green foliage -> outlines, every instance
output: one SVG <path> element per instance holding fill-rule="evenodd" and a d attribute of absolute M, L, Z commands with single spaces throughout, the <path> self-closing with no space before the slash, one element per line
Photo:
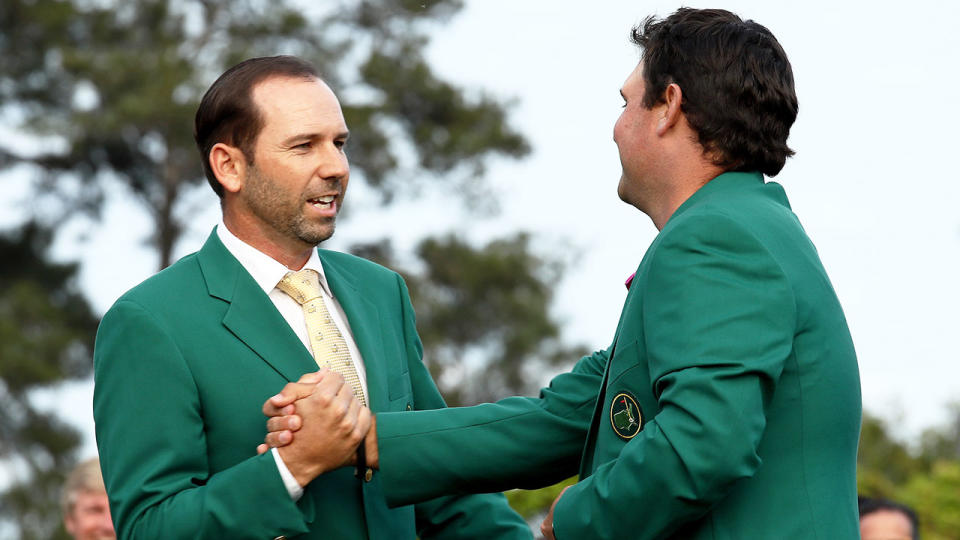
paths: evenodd
<path fill-rule="evenodd" d="M 462 405 L 495 400 L 508 395 L 532 395 L 562 364 L 570 365 L 587 351 L 583 347 L 566 346 L 560 338 L 559 324 L 549 314 L 554 288 L 562 273 L 560 262 L 536 255 L 530 249 L 528 236 L 521 233 L 509 238 L 495 240 L 480 248 L 475 248 L 456 236 L 426 239 L 419 244 L 416 251 L 423 272 L 401 271 L 408 284 L 417 315 L 419 333 L 424 344 L 424 359 L 450 405 Z M 397 269 L 388 242 L 355 247 L 353 252 Z"/>
<path fill-rule="evenodd" d="M 538 525 L 542 520 L 555 500 L 565 488 L 576 483 L 578 477 L 572 477 L 554 485 L 536 490 L 523 490 L 517 489 L 508 491 L 505 494 L 511 507 L 527 520 L 536 522 L 531 525 Z"/>
<path fill-rule="evenodd" d="M 162 268 L 170 263 L 176 243 L 189 224 L 197 194 L 206 192 L 205 204 L 212 204 L 192 137 L 193 116 L 203 92 L 225 68 L 249 57 L 291 53 L 312 61 L 339 95 L 351 134 L 348 151 L 355 180 L 365 181 L 389 204 L 395 192 L 415 193 L 422 187 L 445 186 L 471 204 L 485 191 L 482 176 L 486 161 L 495 154 L 519 159 L 530 151 L 527 141 L 507 124 L 507 107 L 485 93 L 461 89 L 434 73 L 423 57 L 428 33 L 462 9 L 463 0 L 348 0 L 310 3 L 292 0 L 4 0 L 0 6 L 0 118 L 36 141 L 28 151 L 8 140 L 0 141 L 0 169 L 26 163 L 38 175 L 34 190 L 45 212 L 32 218 L 52 228 L 77 215 L 97 216 L 118 185 L 130 193 L 154 222 L 150 240 Z M 477 250 L 451 238 L 423 243 L 420 254 L 430 273 L 411 277 L 411 284 L 424 305 L 416 304 L 432 365 L 454 402 L 494 399 L 509 393 L 530 393 L 543 381 L 545 367 L 574 360 L 579 352 L 559 344 L 557 325 L 547 315 L 552 279 L 559 278 L 559 267 L 527 253 L 528 239 L 516 237 Z M 29 278 L 24 258 L 4 258 L 0 337 L 3 349 L 0 396 L 4 398 L 2 458 L 24 472 L 4 497 L 0 519 L 13 520 L 22 538 L 49 537 L 56 525 L 55 496 L 79 436 L 74 430 L 29 408 L 29 391 L 88 374 L 95 321 L 69 281 L 75 269 L 37 262 L 33 268 L 62 272 L 39 285 Z M 469 322 L 487 326 L 469 330 L 446 319 L 477 307 Z M 36 248 L 51 241 L 47 232 L 25 244 Z M 62 284 L 43 302 L 36 298 L 51 283 Z M 457 368 L 467 358 L 470 369 Z"/>
<path fill-rule="evenodd" d="M 859 484 L 861 493 L 892 498 L 895 489 L 921 470 L 922 466 L 905 445 L 891 437 L 883 420 L 865 412 L 861 428 L 860 449 L 858 457 Z"/>
<path fill-rule="evenodd" d="M 307 9 L 291 0 L 258 1 L 162 0 L 11 0 L 0 3 L 0 102 L 5 113 L 22 118 L 19 129 L 65 144 L 49 144 L 36 155 L 23 155 L 0 143 L 0 167 L 20 162 L 36 163 L 44 181 L 38 191 L 67 208 L 96 215 L 109 194 L 104 175 L 120 180 L 152 216 L 156 228 L 151 242 L 158 252 L 161 267 L 169 264 L 174 246 L 189 218 L 183 202 L 192 189 L 205 184 L 192 133 L 193 116 L 203 91 L 227 67 L 251 56 L 294 54 L 311 60 L 337 91 L 353 135 L 349 150 L 353 170 L 389 200 L 400 184 L 408 190 L 425 181 L 456 181 L 465 186 L 477 186 L 485 159 L 496 153 L 519 158 L 530 151 L 525 139 L 506 125 L 505 107 L 490 97 L 466 98 L 463 90 L 435 76 L 424 60 L 425 30 L 455 14 L 463 6 L 460 0 L 407 1 L 397 0 L 330 2 Z M 403 166 L 406 155 L 415 157 L 415 164 Z M 79 190 L 64 178 L 78 179 Z"/>
<path fill-rule="evenodd" d="M 943 460 L 934 463 L 928 472 L 912 477 L 903 489 L 902 500 L 917 511 L 922 537 L 927 540 L 954 540 L 960 532 L 960 460 L 951 461 Z"/>
<path fill-rule="evenodd" d="M 890 499 L 910 506 L 918 515 L 922 539 L 941 540 L 955 539 L 960 528 L 960 403 L 951 406 L 951 421 L 941 428 L 931 428 L 925 431 L 918 444 L 912 447 L 895 439 L 884 421 L 869 414 L 864 415 L 858 460 L 858 484 L 861 495 Z"/>
<path fill-rule="evenodd" d="M 73 283 L 76 265 L 50 263 L 45 256 L 52 234 L 31 222 L 19 229 L 0 235 L 0 259 L 4 263 L 0 270 L 0 402 L 4 403 L 0 417 L 0 461 L 10 483 L 0 495 L 0 525 L 14 525 L 20 532 L 19 538 L 50 538 L 55 536 L 59 522 L 58 498 L 64 477 L 75 461 L 74 453 L 80 442 L 80 433 L 49 413 L 37 410 L 31 401 L 31 392 L 66 380 L 86 377 L 91 370 L 93 338 L 98 321 Z"/>

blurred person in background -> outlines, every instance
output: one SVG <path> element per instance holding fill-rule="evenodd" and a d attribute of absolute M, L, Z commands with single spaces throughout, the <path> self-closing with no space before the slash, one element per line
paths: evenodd
<path fill-rule="evenodd" d="M 915 512 L 910 507 L 887 499 L 866 497 L 861 496 L 858 500 L 860 521 L 861 540 L 920 540 L 919 532 L 918 519 Z"/>
<path fill-rule="evenodd" d="M 103 540 L 116 538 L 110 512 L 108 499 L 98 458 L 91 458 L 80 463 L 71 471 L 62 492 L 61 503 L 65 530 L 76 540 Z"/>

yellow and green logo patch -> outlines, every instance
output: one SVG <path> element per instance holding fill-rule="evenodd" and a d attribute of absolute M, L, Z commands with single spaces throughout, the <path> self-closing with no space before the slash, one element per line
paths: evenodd
<path fill-rule="evenodd" d="M 630 440 L 639 433 L 642 423 L 642 414 L 637 401 L 632 395 L 626 392 L 620 392 L 615 395 L 611 403 L 610 410 L 610 417 L 611 425 L 615 433 L 621 438 L 625 440 Z"/>

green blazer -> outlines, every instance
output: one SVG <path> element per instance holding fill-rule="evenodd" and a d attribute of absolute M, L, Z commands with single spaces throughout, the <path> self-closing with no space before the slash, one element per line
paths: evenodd
<path fill-rule="evenodd" d="M 858 538 L 856 458 L 861 412 L 859 377 L 854 348 L 841 307 L 815 250 L 789 206 L 782 188 L 754 173 L 726 173 L 705 184 L 676 211 L 648 249 L 632 281 L 611 347 L 580 360 L 571 372 L 557 376 L 538 398 L 512 398 L 476 407 L 406 414 L 377 414 L 381 477 L 390 503 L 407 503 L 438 494 L 541 486 L 579 472 L 581 480 L 564 494 L 554 512 L 557 539 L 651 539 Z"/>
<path fill-rule="evenodd" d="M 213 233 L 200 252 L 188 256 L 123 295 L 104 316 L 96 339 L 94 413 L 100 458 L 119 539 L 271 539 L 278 536 L 333 539 L 494 538 L 531 538 L 529 528 L 500 495 L 449 497 L 392 509 L 387 507 L 379 474 L 366 483 L 355 478 L 351 467 L 324 474 L 308 485 L 302 498 L 294 504 L 285 489 L 272 456 L 254 451 L 266 433 L 262 403 L 289 382 L 317 369 L 314 360 L 268 298 Z M 363 259 L 320 249 L 320 256 L 331 290 L 344 308 L 366 367 L 370 407 L 376 412 L 437 408 L 445 405 L 421 360 L 422 350 L 405 284 L 397 274 Z"/>

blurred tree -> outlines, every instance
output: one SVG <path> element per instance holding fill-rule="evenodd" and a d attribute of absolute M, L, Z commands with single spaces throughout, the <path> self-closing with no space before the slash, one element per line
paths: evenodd
<path fill-rule="evenodd" d="M 29 222 L 21 228 L 0 235 L 0 339 L 0 454 L 3 479 L 0 489 L 0 537 L 11 526 L 18 532 L 9 538 L 42 539 L 64 537 L 59 525 L 58 501 L 63 480 L 76 460 L 74 453 L 80 442 L 80 433 L 48 412 L 38 410 L 31 401 L 31 392 L 68 380 L 86 377 L 90 373 L 93 341 L 98 321 L 73 281 L 77 265 L 48 262 L 45 248 L 50 244 L 51 232 Z"/>
<path fill-rule="evenodd" d="M 885 498 L 906 504 L 916 511 L 919 518 L 921 536 L 928 540 L 954 540 L 960 531 L 960 442 L 960 402 L 950 406 L 950 421 L 940 428 L 927 428 L 917 444 L 909 445 L 895 439 L 886 423 L 878 417 L 865 413 L 862 430 L 858 460 L 858 488 L 862 495 Z"/>
<path fill-rule="evenodd" d="M 577 480 L 576 476 L 567 479 L 554 485 L 536 490 L 526 490 L 516 489 L 505 492 L 508 501 L 512 508 L 518 512 L 528 523 L 534 531 L 539 531 L 539 526 L 548 513 L 550 507 L 566 486 L 573 485 Z"/>
<path fill-rule="evenodd" d="M 424 345 L 424 359 L 449 406 L 457 406 L 497 400 L 507 395 L 532 395 L 561 367 L 569 366 L 588 351 L 584 347 L 564 345 L 559 338 L 559 325 L 548 314 L 555 284 L 562 274 L 563 262 L 531 254 L 528 235 L 520 233 L 512 237 L 493 241 L 477 249 L 454 235 L 423 240 L 416 248 L 420 272 L 400 268 L 389 240 L 352 247 L 351 252 L 395 269 L 403 275 L 416 308 L 418 330 Z M 512 490 L 506 493 L 509 503 L 535 530 L 562 489 L 575 482 L 574 478 L 537 490 Z"/>
<path fill-rule="evenodd" d="M 460 11 L 463 0 L 347 0 L 318 3 L 292 0 L 4 0 L 0 12 L 0 121 L 32 136 L 35 145 L 0 140 L 0 169 L 26 162 L 37 174 L 36 192 L 48 210 L 38 218 L 59 224 L 76 215 L 96 217 L 106 201 L 120 189 L 132 194 L 153 221 L 152 245 L 162 268 L 168 265 L 197 203 L 198 189 L 205 193 L 204 206 L 212 202 L 191 135 L 193 115 L 203 91 L 227 67 L 252 55 L 293 54 L 313 61 L 340 97 L 352 137 L 348 149 L 355 180 L 365 181 L 385 204 L 428 187 L 457 195 L 470 209 L 495 204 L 482 179 L 486 162 L 495 154 L 519 159 L 530 151 L 527 141 L 507 124 L 506 105 L 480 91 L 459 88 L 433 73 L 424 56 L 428 33 Z M 528 237 L 521 235 L 476 248 L 454 237 L 422 241 L 417 253 L 419 273 L 407 271 L 429 364 L 451 403 L 472 403 L 515 393 L 531 394 L 561 362 L 572 363 L 582 351 L 561 344 L 557 324 L 547 312 L 562 265 L 530 254 Z M 23 492 L 17 512 L 30 512 L 30 492 Z M 389 253 L 389 243 L 367 245 L 367 251 Z"/>
<path fill-rule="evenodd" d="M 927 540 L 955 540 L 960 537 L 960 460 L 939 460 L 933 463 L 929 471 L 912 477 L 903 488 L 900 499 L 916 510 L 920 524 L 921 537 Z"/>
<path fill-rule="evenodd" d="M 888 498 L 895 498 L 897 488 L 923 469 L 921 462 L 913 456 L 906 445 L 892 437 L 886 424 L 882 419 L 865 411 L 863 415 L 858 460 L 858 478 L 859 490 L 863 494 Z"/>
<path fill-rule="evenodd" d="M 160 267 L 167 266 L 192 211 L 185 204 L 192 189 L 205 183 L 191 134 L 193 115 L 203 91 L 225 68 L 253 55 L 292 54 L 312 60 L 339 94 L 352 135 L 349 151 L 353 169 L 388 201 L 398 192 L 412 193 L 427 180 L 441 180 L 468 198 L 484 191 L 479 178 L 487 158 L 496 153 L 519 158 L 530 151 L 525 139 L 506 125 L 505 106 L 490 97 L 462 90 L 436 76 L 424 60 L 425 30 L 448 19 L 462 7 L 462 0 L 361 0 L 314 3 L 289 0 L 101 0 L 5 0 L 0 5 L 0 118 L 17 121 L 19 130 L 45 138 L 41 149 L 30 153 L 0 142 L 0 167 L 23 162 L 37 164 L 42 181 L 37 192 L 62 205 L 58 221 L 79 211 L 96 216 L 116 179 L 126 186 L 152 217 L 155 231 L 150 241 L 158 253 Z"/>
<path fill-rule="evenodd" d="M 512 237 L 495 240 L 480 248 L 475 248 L 454 235 L 423 240 L 416 249 L 420 271 L 399 270 L 407 281 L 417 316 L 418 330 L 424 345 L 424 359 L 449 405 L 457 406 L 497 400 L 506 395 L 533 395 L 560 366 L 569 366 L 587 352 L 583 347 L 566 345 L 561 341 L 559 323 L 551 318 L 549 311 L 555 285 L 562 273 L 562 262 L 532 254 L 527 234 L 520 233 Z M 395 269 L 399 267 L 387 240 L 376 244 L 353 247 L 353 252 Z"/>

